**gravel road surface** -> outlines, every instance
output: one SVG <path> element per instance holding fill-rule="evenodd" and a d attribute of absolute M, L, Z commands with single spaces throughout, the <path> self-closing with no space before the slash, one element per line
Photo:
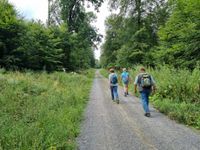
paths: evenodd
<path fill-rule="evenodd" d="M 97 70 L 91 93 L 89 102 L 87 108 L 85 112 L 85 118 L 83 122 L 80 135 L 77 139 L 78 145 L 78 150 L 200 150 L 200 135 L 199 131 L 193 130 L 183 125 L 177 123 L 169 119 L 164 115 L 155 110 L 153 107 L 150 107 L 151 113 L 151 117 L 149 118 L 144 116 L 144 113 L 141 105 L 139 99 L 131 95 L 127 97 L 123 97 L 123 89 L 121 88 L 118 89 L 120 101 L 120 104 L 116 104 L 111 100 L 109 87 L 108 80 L 100 75 Z"/>

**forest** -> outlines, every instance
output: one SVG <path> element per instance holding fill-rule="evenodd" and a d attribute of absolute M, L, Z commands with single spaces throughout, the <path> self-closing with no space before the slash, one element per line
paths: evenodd
<path fill-rule="evenodd" d="M 110 10 L 119 10 L 119 13 L 110 15 L 106 20 L 105 24 L 106 28 L 106 34 L 105 41 L 101 47 L 101 55 L 100 62 L 102 67 L 113 66 L 119 66 L 130 67 L 139 64 L 154 67 L 161 64 L 169 64 L 176 68 L 184 68 L 193 69 L 199 66 L 200 55 L 199 51 L 200 47 L 200 4 L 199 0 L 119 0 L 109 0 Z M 102 36 L 95 27 L 90 24 L 95 21 L 95 15 L 91 12 L 86 12 L 84 5 L 84 0 L 76 1 L 63 0 L 59 1 L 59 9 L 50 9 L 53 13 L 49 13 L 48 23 L 45 24 L 38 20 L 26 21 L 18 12 L 7 0 L 1 0 L 0 11 L 1 9 L 0 20 L 0 66 L 7 69 L 24 70 L 24 69 L 53 71 L 65 68 L 68 70 L 77 70 L 81 68 L 89 68 L 95 66 L 94 50 L 101 41 Z M 101 0 L 88 0 L 98 11 L 103 1 Z"/>
<path fill-rule="evenodd" d="M 200 0 L 167 0 L 169 1 L 161 0 L 110 0 L 111 8 L 120 10 L 120 14 L 114 14 L 108 17 L 105 24 L 106 26 L 106 37 L 105 42 L 102 46 L 101 62 L 102 66 L 116 66 L 133 67 L 134 65 L 141 64 L 147 66 L 154 67 L 165 64 L 178 68 L 186 68 L 191 70 L 199 66 L 200 60 Z"/>
<path fill-rule="evenodd" d="M 62 70 L 63 67 L 68 71 L 91 68 L 95 66 L 94 50 L 97 43 L 101 41 L 101 35 L 97 33 L 97 29 L 91 25 L 91 22 L 95 20 L 95 15 L 91 12 L 86 12 L 82 1 L 77 2 L 68 0 L 61 0 L 59 6 L 59 11 L 55 13 L 55 8 L 53 9 L 54 5 L 49 10 L 49 14 L 48 23 L 44 23 L 39 20 L 34 20 L 30 21 L 23 18 L 23 16 L 19 14 L 15 7 L 6 0 L 0 0 L 0 66 L 6 69 L 11 70 L 40 70 L 53 71 Z M 93 5 L 97 7 L 100 5 L 100 1 L 90 0 Z"/>

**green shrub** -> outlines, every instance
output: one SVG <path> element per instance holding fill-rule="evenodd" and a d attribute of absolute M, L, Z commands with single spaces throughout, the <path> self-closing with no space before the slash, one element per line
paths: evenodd
<path fill-rule="evenodd" d="M 157 88 L 156 94 L 152 96 L 151 100 L 152 100 L 157 109 L 166 114 L 172 119 L 174 119 L 182 123 L 184 123 L 188 125 L 196 127 L 198 129 L 200 128 L 199 124 L 200 112 L 200 78 L 200 72 L 199 68 L 197 68 L 192 71 L 181 69 L 175 69 L 171 67 L 165 66 L 160 66 L 159 69 L 148 69 L 148 72 L 150 72 L 156 80 Z"/>

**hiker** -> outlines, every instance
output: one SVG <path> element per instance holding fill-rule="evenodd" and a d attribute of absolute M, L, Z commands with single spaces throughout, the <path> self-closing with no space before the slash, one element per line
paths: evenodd
<path fill-rule="evenodd" d="M 128 86 L 130 78 L 129 77 L 129 73 L 128 73 L 126 68 L 123 68 L 123 73 L 122 71 L 121 77 L 124 89 L 124 96 L 127 97 L 125 96 L 129 95 L 128 90 Z"/>
<path fill-rule="evenodd" d="M 145 68 L 143 67 L 140 68 L 140 73 L 136 76 L 134 84 L 134 92 L 137 93 L 137 87 L 139 91 L 140 92 L 142 105 L 145 112 L 145 114 L 144 114 L 146 117 L 150 117 L 151 113 L 150 115 L 149 104 L 149 96 L 153 89 L 154 92 L 155 90 L 155 82 L 153 78 L 150 74 L 146 73 Z"/>
<path fill-rule="evenodd" d="M 109 79 L 111 94 L 112 100 L 117 102 L 117 104 L 119 104 L 118 89 L 118 80 L 117 75 L 112 67 L 110 70 Z"/>

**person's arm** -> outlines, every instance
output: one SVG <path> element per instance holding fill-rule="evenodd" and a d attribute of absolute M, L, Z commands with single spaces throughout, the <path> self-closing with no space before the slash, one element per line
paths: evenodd
<path fill-rule="evenodd" d="M 134 92 L 136 95 L 137 91 L 137 85 L 134 84 Z"/>
<path fill-rule="evenodd" d="M 156 89 L 156 85 L 154 84 L 153 83 L 152 88 L 153 93 L 155 93 Z"/>
<path fill-rule="evenodd" d="M 134 91 L 135 95 L 137 92 L 137 88 L 138 80 L 138 76 L 136 76 L 134 83 Z"/>
<path fill-rule="evenodd" d="M 119 77 L 119 82 L 123 81 L 122 80 L 122 73 Z"/>
<path fill-rule="evenodd" d="M 129 75 L 129 72 L 128 74 L 128 82 L 131 83 L 131 79 Z"/>
<path fill-rule="evenodd" d="M 110 80 L 112 79 L 110 79 L 111 77 L 110 73 L 108 78 L 109 80 L 109 86 L 111 82 Z"/>
<path fill-rule="evenodd" d="M 152 91 L 155 92 L 156 90 L 156 84 L 154 79 L 151 75 L 152 87 Z"/>

